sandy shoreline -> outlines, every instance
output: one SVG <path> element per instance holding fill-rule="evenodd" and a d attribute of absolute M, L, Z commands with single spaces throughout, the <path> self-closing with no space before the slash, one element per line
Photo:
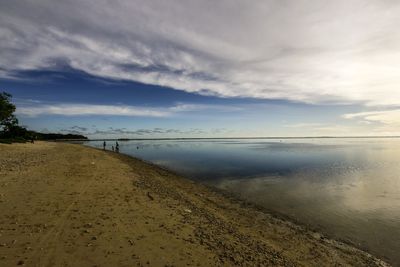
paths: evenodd
<path fill-rule="evenodd" d="M 0 266 L 14 266 L 18 265 L 33 266 L 325 266 L 330 265 L 373 266 L 387 265 L 364 252 L 341 243 L 323 238 L 319 235 L 294 224 L 245 206 L 241 202 L 224 196 L 206 187 L 192 182 L 168 171 L 130 157 L 73 144 L 38 142 L 34 144 L 0 145 L 0 247 Z"/>

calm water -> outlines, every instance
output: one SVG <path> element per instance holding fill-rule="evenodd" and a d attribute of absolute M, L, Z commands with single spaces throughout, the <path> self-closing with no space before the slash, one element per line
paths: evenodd
<path fill-rule="evenodd" d="M 286 215 L 338 239 L 350 241 L 360 247 L 364 248 L 396 265 L 400 266 L 400 139 L 337 139 L 331 139 L 233 140 L 184 140 L 150 141 L 120 141 L 120 152 L 147 160 L 175 171 L 195 180 L 230 191 L 243 198 L 263 206 L 269 210 Z M 87 142 L 90 146 L 101 147 L 103 142 Z"/>

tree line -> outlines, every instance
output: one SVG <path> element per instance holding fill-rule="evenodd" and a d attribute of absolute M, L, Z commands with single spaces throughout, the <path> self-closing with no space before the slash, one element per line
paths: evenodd
<path fill-rule="evenodd" d="M 19 125 L 19 121 L 15 115 L 16 107 L 11 101 L 12 95 L 6 92 L 0 92 L 0 142 L 4 143 L 19 142 L 23 142 L 37 140 L 46 140 L 69 139 L 86 139 L 88 138 L 82 135 L 71 134 L 49 133 L 42 133 L 26 129 L 25 127 Z"/>

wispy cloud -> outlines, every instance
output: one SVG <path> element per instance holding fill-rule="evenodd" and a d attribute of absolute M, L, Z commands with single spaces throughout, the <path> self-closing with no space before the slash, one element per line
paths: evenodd
<path fill-rule="evenodd" d="M 111 127 L 100 129 L 94 125 L 89 128 L 75 125 L 57 130 L 55 130 L 63 133 L 80 134 L 87 136 L 96 138 L 99 137 L 125 138 L 146 137 L 176 137 L 205 136 L 219 136 L 233 132 L 232 130 L 225 128 L 213 128 L 209 129 L 193 128 L 186 128 L 181 129 L 173 128 L 159 128 L 161 127 L 149 128 L 130 129 L 123 127 L 124 128 L 115 127 Z"/>
<path fill-rule="evenodd" d="M 399 77 L 400 61 L 400 37 L 398 33 L 400 3 L 396 1 L 345 1 L 292 1 L 288 3 L 276 0 L 236 2 L 226 0 L 218 1 L 170 1 L 100 0 L 95 2 L 65 0 L 61 1 L 44 0 L 40 1 L 1 1 L 0 6 L 0 76 L 10 78 L 22 70 L 57 69 L 61 63 L 93 75 L 115 79 L 123 79 L 170 87 L 191 92 L 229 97 L 248 97 L 272 99 L 286 99 L 314 103 L 364 103 L 370 105 L 394 105 L 400 102 Z"/>
<path fill-rule="evenodd" d="M 103 115 L 114 116 L 146 117 L 167 117 L 176 114 L 183 114 L 189 112 L 200 112 L 205 110 L 210 111 L 226 112 L 239 111 L 243 108 L 234 106 L 224 105 L 191 104 L 187 103 L 179 103 L 173 106 L 161 108 L 153 107 L 132 106 L 124 105 L 101 105 L 76 103 L 62 104 L 48 104 L 38 101 L 39 102 L 29 101 L 19 101 L 17 104 L 17 109 L 16 114 L 24 116 L 33 117 L 48 115 L 71 116 Z"/>
<path fill-rule="evenodd" d="M 245 109 L 241 106 L 232 106 L 226 105 L 204 104 L 178 103 L 178 104 L 168 109 L 174 112 L 184 112 L 199 111 L 210 110 L 222 112 L 228 112 L 241 111 Z"/>
<path fill-rule="evenodd" d="M 88 104 L 59 104 L 57 105 L 49 105 L 27 106 L 18 107 L 16 114 L 21 115 L 33 117 L 44 115 L 76 116 L 97 115 L 131 116 L 159 117 L 163 117 L 167 116 L 172 113 L 167 110 L 163 110 L 148 108 L 129 106 L 98 105 Z"/>
<path fill-rule="evenodd" d="M 83 132 L 88 130 L 88 128 L 79 126 L 73 126 L 71 127 L 70 128 L 70 129 Z"/>
<path fill-rule="evenodd" d="M 400 109 L 393 109 L 391 110 L 386 110 L 374 111 L 362 112 L 345 114 L 344 113 L 343 118 L 350 119 L 357 119 L 361 121 L 371 122 L 375 122 L 392 125 L 393 126 L 400 126 Z"/>
<path fill-rule="evenodd" d="M 369 134 L 372 135 L 400 136 L 400 109 L 392 109 L 390 110 L 383 110 L 362 112 L 345 114 L 344 113 L 343 118 L 355 121 L 360 124 L 368 125 L 369 129 Z"/>
<path fill-rule="evenodd" d="M 111 127 L 105 130 L 101 130 L 97 129 L 91 132 L 87 132 L 88 135 L 113 136 L 128 136 L 132 137 L 137 136 L 166 136 L 170 135 L 172 136 L 187 135 L 206 134 L 207 132 L 203 130 L 198 128 L 182 129 L 160 128 L 146 129 L 139 129 L 131 130 L 124 128 L 115 128 Z"/>
<path fill-rule="evenodd" d="M 292 124 L 288 124 L 284 125 L 284 127 L 293 128 L 311 128 L 323 126 L 326 124 L 318 123 L 294 123 Z"/>

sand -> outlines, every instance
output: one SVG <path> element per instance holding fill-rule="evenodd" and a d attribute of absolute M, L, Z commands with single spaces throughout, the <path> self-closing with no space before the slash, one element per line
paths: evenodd
<path fill-rule="evenodd" d="M 363 266 L 385 266 L 385 263 L 364 252 L 344 244 L 325 238 L 321 235 L 307 230 L 302 227 L 260 211 L 240 201 L 223 195 L 205 186 L 192 182 L 173 173 L 131 157 L 72 144 L 37 142 L 33 144 L 0 145 L 0 266 L 215 266 L 327 266 L 340 265 Z"/>

